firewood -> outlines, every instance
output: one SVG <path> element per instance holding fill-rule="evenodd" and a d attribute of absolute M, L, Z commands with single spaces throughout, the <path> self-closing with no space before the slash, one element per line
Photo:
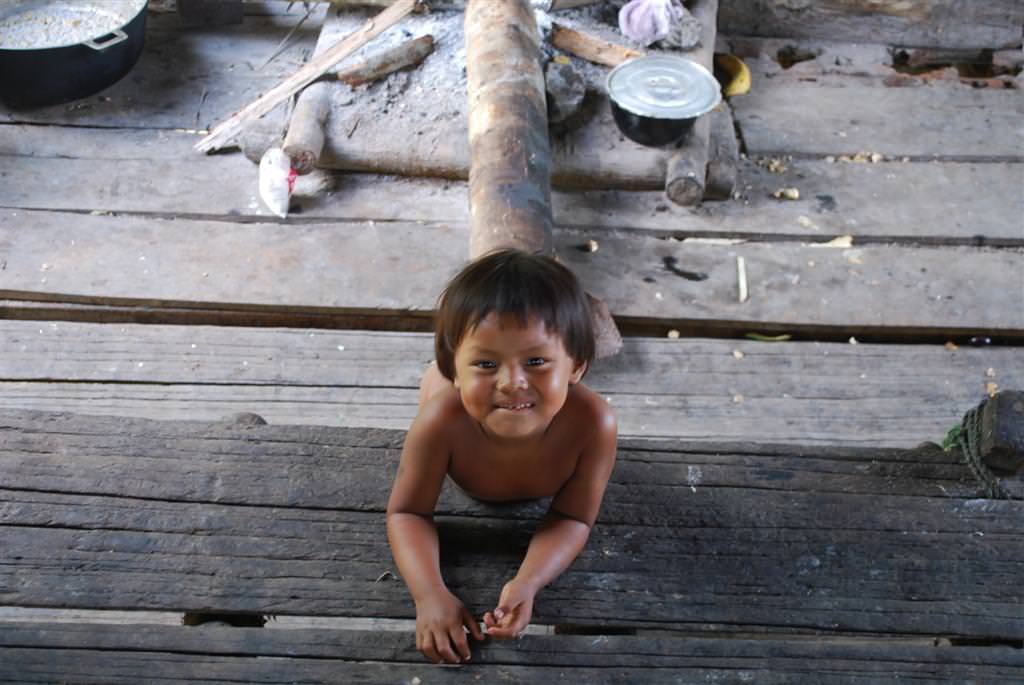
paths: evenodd
<path fill-rule="evenodd" d="M 420 64 L 434 50 L 434 40 L 432 35 L 425 35 L 403 43 L 396 47 L 374 55 L 357 64 L 339 71 L 337 75 L 337 79 L 354 87 L 375 81 L 399 70 Z"/>
<path fill-rule="evenodd" d="M 302 91 L 297 99 L 283 144 L 283 151 L 290 158 L 292 167 L 300 175 L 308 174 L 316 167 L 325 142 L 324 127 L 330 112 L 330 96 L 328 83 L 319 82 L 312 84 Z"/>
<path fill-rule="evenodd" d="M 314 58 L 297 72 L 231 117 L 213 128 L 210 133 L 194 146 L 197 151 L 205 152 L 219 148 L 231 140 L 250 122 L 262 116 L 315 80 L 343 59 L 395 24 L 422 4 L 423 0 L 396 0 L 389 7 L 365 23 L 362 28 L 350 34 L 319 56 Z"/>
<path fill-rule="evenodd" d="M 613 67 L 627 60 L 643 56 L 644 52 L 606 41 L 584 32 L 553 22 L 550 40 L 552 45 L 563 51 L 591 62 Z"/>

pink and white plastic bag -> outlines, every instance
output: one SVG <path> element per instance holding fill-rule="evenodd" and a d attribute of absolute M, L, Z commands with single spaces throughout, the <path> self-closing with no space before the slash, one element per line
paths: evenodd
<path fill-rule="evenodd" d="M 683 21 L 687 14 L 680 0 L 632 0 L 621 8 L 618 17 L 620 32 L 629 39 L 644 46 L 648 46 L 669 36 L 674 26 Z"/>

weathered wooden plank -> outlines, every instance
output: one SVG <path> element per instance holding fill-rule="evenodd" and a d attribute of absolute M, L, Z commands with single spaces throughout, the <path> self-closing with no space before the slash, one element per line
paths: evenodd
<path fill-rule="evenodd" d="M 1001 163 L 830 163 L 819 160 L 781 160 L 768 171 L 765 159 L 742 162 L 738 202 L 717 203 L 697 213 L 666 203 L 662 192 L 556 191 L 552 199 L 557 223 L 565 227 L 641 230 L 678 235 L 830 236 L 847 234 L 862 238 L 965 243 L 981 236 L 990 243 L 1024 243 L 1024 235 L 1017 219 L 1024 210 L 1019 189 L 1024 183 L 1024 165 Z M 7 160 L 16 173 L 7 174 L 0 192 L 0 205 L 15 209 L 52 209 L 229 217 L 232 221 L 265 220 L 270 215 L 256 199 L 256 168 L 240 155 L 220 155 L 197 161 L 190 150 L 194 136 L 185 133 L 25 126 L 0 127 L 0 147 L 15 157 Z M 316 218 L 468 222 L 466 184 L 428 179 L 389 179 L 357 174 L 336 178 L 336 189 L 322 197 L 295 200 L 302 209 L 300 221 Z M 798 202 L 781 201 L 772 195 L 782 187 L 796 187 L 802 195 Z M 216 181 L 219 193 L 205 192 Z"/>
<path fill-rule="evenodd" d="M 4 210 L 0 237 L 6 268 L 0 272 L 0 298 L 150 306 L 234 307 L 270 310 L 293 308 L 297 313 L 359 311 L 424 313 L 432 309 L 436 295 L 466 257 L 467 227 L 456 223 L 424 225 L 404 223 L 236 224 L 220 222 L 86 216 L 49 212 Z M 587 236 L 563 230 L 555 236 L 559 252 L 590 291 L 602 297 L 617 318 L 664 321 L 678 328 L 685 323 L 767 329 L 823 331 L 833 326 L 854 333 L 893 329 L 907 334 L 974 335 L 978 330 L 1012 339 L 1024 335 L 1024 317 L 1014 280 L 1024 276 L 1020 251 L 961 248 L 859 247 L 836 249 L 796 245 L 676 243 L 634 236 L 603 238 L 601 250 L 590 254 L 575 249 Z M 750 300 L 737 302 L 736 257 L 746 260 Z M 677 275 L 679 269 L 708 275 L 696 282 Z"/>
<path fill-rule="evenodd" d="M 390 488 L 390 475 L 405 435 L 403 431 L 300 426 L 237 427 L 215 422 L 164 422 L 125 418 L 16 411 L 3 413 L 3 450 L 15 460 L 6 474 L 8 487 L 48 490 L 47 477 L 63 481 L 62 492 L 244 504 L 323 506 L 329 501 L 346 501 L 348 508 L 380 510 Z M 620 470 L 630 469 L 630 481 L 686 490 L 698 484 L 778 490 L 798 489 L 816 481 L 801 470 L 809 468 L 834 476 L 832 488 L 819 483 L 820 492 L 898 492 L 915 484 L 892 482 L 925 475 L 944 484 L 945 491 L 929 482 L 911 492 L 945 498 L 956 492 L 973 493 L 972 484 L 956 485 L 966 473 L 956 454 L 927 449 L 905 450 L 803 446 L 759 446 L 749 443 L 690 444 L 677 441 L 623 440 L 620 444 Z M 223 441 L 243 437 L 249 439 L 261 434 L 274 437 L 273 443 L 234 452 Z M 113 463 L 124 472 L 135 471 L 136 477 L 126 491 L 119 482 L 105 483 L 102 473 Z M 319 479 L 312 477 L 317 467 L 341 459 L 346 463 L 346 474 Z M 627 507 L 605 520 L 634 523 L 658 521 L 671 513 L 644 519 Z M 168 474 L 185 463 L 189 468 L 171 483 L 160 482 L 164 471 Z M 464 496 L 452 500 L 455 513 L 473 509 Z M 75 455 L 73 464 L 52 455 L 54 445 Z M 38 445 L 48 445 L 43 455 L 22 463 L 26 448 L 38 453 Z M 756 460 L 774 459 L 770 472 L 755 467 Z M 287 500 L 280 500 L 279 484 L 292 483 Z M 258 472 L 262 476 L 241 489 L 247 477 Z M 121 434 L 126 425 L 135 429 L 130 438 Z M 125 454 L 143 454 L 146 458 L 129 459 Z M 733 453 L 718 456 L 715 449 Z M 703 473 L 693 475 L 690 465 Z M 858 462 L 868 459 L 870 467 Z"/>
<path fill-rule="evenodd" d="M 315 43 L 320 21 L 307 21 L 295 33 L 288 47 L 270 63 L 266 62 L 302 15 L 251 17 L 241 26 L 221 27 L 215 32 L 182 29 L 178 16 L 153 14 L 147 18 L 146 46 L 138 62 L 122 80 L 97 95 L 68 104 L 14 112 L 0 106 L 0 122 L 29 122 L 81 126 L 204 129 L 237 110 L 301 67 Z"/>
<path fill-rule="evenodd" d="M 719 14 L 720 30 L 725 33 L 796 38 L 813 38 L 866 43 L 886 43 L 902 46 L 977 48 L 1011 47 L 1020 45 L 1020 27 L 1024 20 L 1024 8 L 1013 0 L 978 3 L 971 0 L 830 0 L 811 2 L 788 0 L 731 0 L 724 3 Z"/>
<path fill-rule="evenodd" d="M 1021 502 L 966 499 L 972 486 L 959 484 L 967 469 L 942 451 L 753 449 L 696 449 L 626 442 L 600 520 L 586 552 L 546 594 L 537 621 L 673 627 L 713 624 L 1020 637 L 1020 585 L 1012 581 L 1024 561 Z M 0 450 L 4 496 L 2 536 L 12 563 L 0 569 L 9 603 L 33 606 L 239 611 L 388 617 L 407 616 L 410 609 L 401 583 L 376 581 L 391 566 L 381 516 L 402 433 L 319 428 L 247 427 L 15 413 L 3 415 Z M 525 545 L 542 503 L 514 507 L 483 505 L 449 489 L 439 506 L 446 578 L 468 602 L 485 607 Z"/>
<path fill-rule="evenodd" d="M 748 154 L 853 155 L 869 151 L 892 157 L 935 158 L 964 161 L 979 160 L 1024 161 L 1024 100 L 1016 90 L 976 90 L 965 86 L 940 84 L 917 88 L 882 88 L 851 83 L 841 87 L 823 87 L 817 83 L 761 81 L 755 83 L 750 93 L 731 100 Z"/>
<path fill-rule="evenodd" d="M 249 657 L 210 656 L 152 652 L 112 652 L 81 650 L 47 650 L 14 648 L 0 653 L 13 667 L 10 683 L 99 682 L 115 685 L 157 681 L 170 685 L 181 684 L 228 685 L 232 683 L 285 683 L 322 684 L 381 685 L 388 683 L 430 682 L 443 685 L 476 684 L 485 677 L 491 682 L 514 684 L 528 682 L 561 683 L 573 684 L 583 682 L 606 685 L 628 682 L 639 674 L 647 682 L 657 685 L 679 683 L 681 678 L 699 678 L 712 677 L 719 682 L 726 682 L 736 674 L 730 667 L 669 670 L 645 669 L 641 667 L 617 668 L 582 668 L 574 669 L 516 666 L 470 668 L 462 667 L 447 668 L 433 666 L 424 661 L 418 664 L 364 663 L 339 660 L 253 659 Z M 785 683 L 794 681 L 771 676 L 767 683 Z"/>
<path fill-rule="evenodd" d="M 473 675 L 487 674 L 496 665 L 567 667 L 634 668 L 633 680 L 654 669 L 685 669 L 696 681 L 712 677 L 700 670 L 744 668 L 760 682 L 785 678 L 789 682 L 849 682 L 865 678 L 913 678 L 915 682 L 927 682 L 932 678 L 971 678 L 1000 683 L 1011 677 L 1024 662 L 1017 650 L 970 647 L 949 648 L 896 640 L 833 641 L 821 640 L 662 638 L 655 637 L 562 635 L 558 636 L 533 636 L 511 643 L 496 641 L 474 646 Z M 182 653 L 236 657 L 288 657 L 296 675 L 301 672 L 304 658 L 337 660 L 339 667 L 352 669 L 351 661 L 387 661 L 399 668 L 422 665 L 422 657 L 412 649 L 412 634 L 345 630 L 283 630 L 244 628 L 149 626 L 143 625 L 98 627 L 87 624 L 5 624 L 0 631 L 0 650 L 36 649 L 44 654 L 73 649 L 129 652 Z M 449 669 L 425 669 L 420 678 L 429 676 L 431 682 L 443 682 Z M 805 665 L 813 663 L 816 674 L 809 673 Z M 835 676 L 822 675 L 823 670 L 833 672 Z"/>
<path fill-rule="evenodd" d="M 418 380 L 433 354 L 431 334 L 171 326 L 136 326 L 0 321 L 0 407 L 167 419 L 214 420 L 243 410 L 258 413 L 271 423 L 407 428 L 416 411 Z M 628 338 L 620 355 L 597 362 L 584 381 L 615 406 L 621 435 L 677 437 L 693 440 L 741 440 L 754 436 L 763 441 L 800 444 L 848 444 L 913 447 L 925 440 L 939 440 L 953 423 L 985 397 L 991 382 L 1002 388 L 1024 387 L 1024 365 L 1016 348 L 985 348 L 818 343 L 766 343 L 721 340 Z"/>
<path fill-rule="evenodd" d="M 766 685 L 813 684 L 831 685 L 836 684 L 875 685 L 888 674 L 852 672 L 841 663 L 842 673 L 808 674 L 808 666 L 793 665 L 778 672 L 755 666 L 740 669 L 728 664 L 717 667 L 696 666 L 689 668 L 659 670 L 633 666 L 626 668 L 465 667 L 455 668 L 432 667 L 428 664 L 410 665 L 290 660 L 268 663 L 235 657 L 197 657 L 177 654 L 56 650 L 11 649 L 4 655 L 22 667 L 11 684 L 83 680 L 117 684 L 134 685 L 140 678 L 159 677 L 161 684 L 193 683 L 226 685 L 234 682 L 259 683 L 303 682 L 312 684 L 344 682 L 359 685 L 393 683 L 427 682 L 448 685 L 479 682 L 516 683 L 532 682 L 607 685 L 642 681 L 654 685 L 663 685 L 710 681 L 727 684 L 739 684 L 751 679 Z M 910 678 L 924 685 L 950 682 L 949 677 L 971 683 L 974 673 L 989 674 L 987 669 L 943 667 L 932 675 L 922 674 L 923 668 L 893 666 L 893 680 Z M 998 674 L 986 682 L 1015 682 L 1012 670 L 1009 675 Z"/>
<path fill-rule="evenodd" d="M 847 445 L 913 447 L 924 441 L 940 441 L 966 410 L 984 398 L 983 388 L 972 399 L 934 404 L 908 394 L 895 397 L 865 398 L 749 397 L 736 391 L 738 383 L 733 381 L 697 395 L 603 393 L 615 408 L 621 435 L 708 441 L 756 439 L 774 442 L 811 445 Z M 416 389 L 353 388 L 235 385 L 165 385 L 3 382 L 0 386 L 0 408 L 76 412 L 100 415 L 183 420 L 215 420 L 240 412 L 255 412 L 274 425 L 317 425 L 407 429 L 415 415 L 418 395 Z"/>
<path fill-rule="evenodd" d="M 819 527 L 791 530 L 775 519 L 778 508 L 814 506 L 807 498 L 786 492 L 789 503 L 753 495 L 748 506 L 762 507 L 753 533 L 731 514 L 687 526 L 663 520 L 648 525 L 601 523 L 573 567 L 542 594 L 533 616 L 538 623 L 646 627 L 672 631 L 704 626 L 714 630 L 800 629 L 966 635 L 1020 640 L 1020 592 L 1014 585 L 1024 551 L 1018 531 L 1000 531 L 1020 522 L 1020 507 L 994 509 L 984 518 L 1002 516 L 998 525 L 980 519 L 951 525 L 948 506 L 919 505 L 922 498 L 897 497 L 880 503 L 868 533 L 841 514 Z M 8 604 L 32 606 L 410 618 L 413 612 L 402 582 L 376 580 L 386 572 L 394 573 L 381 513 L 213 505 L 5 491 L 2 498 L 6 524 L 0 531 L 10 561 L 0 571 Z M 482 517 L 480 513 L 438 520 L 442 544 L 442 569 L 452 590 L 480 612 L 489 605 L 526 547 L 534 522 Z M 846 496 L 829 505 L 867 507 L 866 497 Z M 724 490 L 703 506 L 721 506 L 729 497 Z M 910 504 L 902 514 L 894 505 Z"/>

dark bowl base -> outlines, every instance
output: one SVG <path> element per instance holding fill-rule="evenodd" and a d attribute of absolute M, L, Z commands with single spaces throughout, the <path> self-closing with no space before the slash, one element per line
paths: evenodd
<path fill-rule="evenodd" d="M 627 111 L 611 101 L 613 117 L 619 129 L 627 138 L 641 145 L 653 147 L 662 147 L 677 142 L 692 128 L 695 118 L 679 119 L 664 119 L 637 115 Z"/>

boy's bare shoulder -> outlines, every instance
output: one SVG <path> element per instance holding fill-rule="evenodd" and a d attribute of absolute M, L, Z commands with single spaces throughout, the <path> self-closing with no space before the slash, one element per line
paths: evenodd
<path fill-rule="evenodd" d="M 567 404 L 571 403 L 574 422 L 578 422 L 578 430 L 590 432 L 596 431 L 606 435 L 610 432 L 613 436 L 617 430 L 617 422 L 614 412 L 609 404 L 601 395 L 581 384 L 577 384 L 572 389 L 567 399 Z"/>
<path fill-rule="evenodd" d="M 462 400 L 459 396 L 459 391 L 454 388 L 446 388 L 438 391 L 425 402 L 416 417 L 416 421 L 422 421 L 428 424 L 445 424 L 466 416 L 466 409 L 462 404 Z"/>

